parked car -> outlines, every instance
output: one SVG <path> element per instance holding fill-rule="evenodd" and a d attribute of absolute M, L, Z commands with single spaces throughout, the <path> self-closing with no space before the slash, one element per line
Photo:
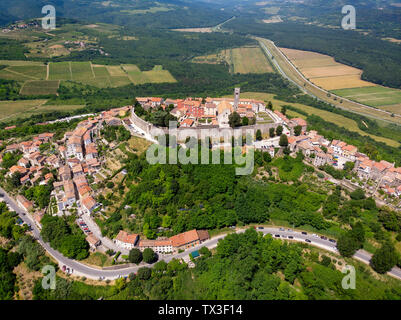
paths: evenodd
<path fill-rule="evenodd" d="M 261 230 L 265 228 L 263 227 L 258 227 L 258 229 L 262 229 Z"/>
<path fill-rule="evenodd" d="M 295 237 L 291 236 L 288 236 L 288 239 L 293 239 Z"/>
<path fill-rule="evenodd" d="M 307 235 L 307 232 L 303 232 L 305 231 L 301 232 L 301 234 L 306 235 Z"/>
<path fill-rule="evenodd" d="M 322 241 L 323 240 L 327 240 L 327 237 L 323 236 L 321 236 Z"/>
<path fill-rule="evenodd" d="M 333 239 L 329 239 L 330 242 L 335 243 L 337 242 Z"/>
<path fill-rule="evenodd" d="M 276 234 L 275 237 L 278 238 L 281 236 L 278 234 Z"/>
<path fill-rule="evenodd" d="M 307 239 L 305 239 L 306 242 L 311 243 L 311 240 Z"/>
<path fill-rule="evenodd" d="M 279 231 L 285 231 L 285 229 L 283 228 L 279 228 Z"/>
<path fill-rule="evenodd" d="M 66 270 L 66 266 L 64 264 L 62 267 L 62 271 L 65 272 Z"/>
<path fill-rule="evenodd" d="M 291 229 L 287 229 L 287 232 L 293 232 L 293 230 Z"/>

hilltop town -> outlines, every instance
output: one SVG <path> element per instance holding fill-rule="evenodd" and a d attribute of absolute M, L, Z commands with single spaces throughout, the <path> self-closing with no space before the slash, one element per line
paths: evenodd
<path fill-rule="evenodd" d="M 1 154 L 0 159 L 3 167 L 11 160 L 16 163 L 9 167 L 6 175 L 7 179 L 14 181 L 16 189 L 12 191 L 18 203 L 27 213 L 32 214 L 39 228 L 45 214 L 61 216 L 75 215 L 77 224 L 85 235 L 92 251 L 100 250 L 104 252 L 110 250 L 126 253 L 133 248 L 138 248 L 142 251 L 148 247 L 160 254 L 172 253 L 184 250 L 209 238 L 207 231 L 193 230 L 169 238 L 163 237 L 153 240 L 121 230 L 114 240 L 103 237 L 94 218 L 94 214 L 105 211 L 99 198 L 102 194 L 102 190 L 93 190 L 91 186 L 100 182 L 99 171 L 107 164 L 107 158 L 102 151 L 104 147 L 114 149 L 118 146 L 118 140 L 110 143 L 101 134 L 106 127 L 122 128 L 128 136 L 147 138 L 147 134 L 140 128 L 143 123 L 138 121 L 134 105 L 113 109 L 90 117 L 78 123 L 74 130 L 65 132 L 62 139 L 56 141 L 54 133 L 42 133 L 27 141 L 8 143 Z M 255 138 L 254 147 L 258 150 L 269 153 L 272 158 L 287 154 L 295 156 L 299 153 L 303 154 L 305 162 L 337 178 L 336 173 L 347 168 L 351 174 L 333 181 L 346 181 L 351 188 L 361 187 L 378 199 L 388 198 L 385 203 L 390 205 L 390 200 L 401 197 L 401 168 L 383 160 L 378 162 L 359 152 L 356 147 L 339 140 L 330 141 L 313 130 L 309 130 L 306 121 L 300 118 L 289 118 L 281 112 L 266 106 L 265 102 L 249 99 L 241 99 L 208 98 L 204 99 L 192 98 L 176 100 L 149 97 L 137 99 L 136 108 L 140 106 L 146 111 L 170 110 L 170 114 L 179 119 L 180 127 L 197 129 L 207 127 L 207 122 L 212 126 L 225 128 L 229 127 L 229 118 L 236 111 L 242 117 L 255 118 L 254 127 L 258 129 L 257 122 L 263 113 L 269 116 L 268 129 L 260 136 Z M 42 205 L 33 196 L 29 201 L 25 195 L 38 186 L 50 186 L 46 207 Z M 287 137 L 286 142 L 281 144 L 283 135 Z M 248 127 L 254 126 L 248 122 Z"/>

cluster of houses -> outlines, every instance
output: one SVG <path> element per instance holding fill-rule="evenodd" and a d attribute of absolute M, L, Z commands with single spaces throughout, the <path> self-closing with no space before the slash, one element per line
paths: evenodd
<path fill-rule="evenodd" d="M 319 167 L 327 164 L 332 166 L 337 169 L 344 169 L 346 163 L 351 161 L 354 165 L 353 170 L 361 181 L 371 180 L 377 183 L 380 188 L 389 195 L 396 196 L 401 196 L 401 167 L 395 167 L 394 163 L 390 163 L 384 160 L 378 162 L 370 159 L 366 154 L 359 152 L 357 147 L 338 140 L 329 141 L 315 131 L 312 130 L 307 132 L 307 124 L 305 120 L 296 118 L 290 120 L 284 115 L 278 111 L 274 112 L 282 121 L 286 125 L 293 131 L 294 126 L 299 125 L 303 128 L 299 136 L 290 135 L 288 141 L 291 152 L 297 152 L 301 151 L 308 161 L 310 161 L 314 166 Z"/>
<path fill-rule="evenodd" d="M 29 183 L 33 185 L 46 185 L 53 183 L 52 195 L 56 199 L 58 212 L 65 213 L 76 204 L 81 213 L 90 213 L 99 206 L 93 197 L 93 192 L 86 178 L 100 171 L 102 160 L 99 156 L 96 143 L 104 124 L 115 126 L 123 123 L 120 117 L 125 115 L 130 111 L 130 107 L 122 107 L 103 112 L 97 116 L 80 122 L 74 131 L 66 132 L 63 139 L 54 142 L 54 133 L 43 133 L 36 136 L 31 140 L 18 143 L 9 144 L 0 156 L 0 163 L 5 153 L 18 151 L 22 152 L 22 158 L 8 170 L 7 176 L 11 177 L 15 172 L 20 172 L 20 181 L 22 185 Z M 29 212 L 33 209 L 33 203 L 19 195 L 17 199 L 18 203 Z M 40 146 L 46 143 L 50 145 L 41 151 Z M 50 171 L 57 170 L 57 177 Z M 46 168 L 49 169 L 46 174 L 42 171 Z"/>
<path fill-rule="evenodd" d="M 248 119 L 255 118 L 259 112 L 265 111 L 265 102 L 252 99 L 240 99 L 240 89 L 236 87 L 233 99 L 223 98 L 189 98 L 176 100 L 151 97 L 140 97 L 136 99 L 141 106 L 146 110 L 161 107 L 164 109 L 172 105 L 175 107 L 169 112 L 178 119 L 181 127 L 192 127 L 206 125 L 210 125 L 222 127 L 229 127 L 228 121 L 228 117 L 232 112 L 237 112 L 241 118 L 247 117 Z"/>
<path fill-rule="evenodd" d="M 54 133 L 42 133 L 31 140 L 12 144 L 6 146 L 4 153 L 21 151 L 23 155 L 16 165 L 12 166 L 6 176 L 11 176 L 17 172 L 19 172 L 21 176 L 20 180 L 21 184 L 25 184 L 29 182 L 32 184 L 38 183 L 40 185 L 48 184 L 54 177 L 52 173 L 47 173 L 43 178 L 42 172 L 46 165 L 48 168 L 59 168 L 60 162 L 57 156 L 53 154 L 43 155 L 40 150 L 41 144 L 49 143 L 53 139 Z M 2 161 L 3 153 L 0 157 L 0 161 Z"/>
<path fill-rule="evenodd" d="M 194 229 L 192 230 L 178 234 L 169 238 L 165 237 L 154 240 L 141 240 L 138 234 L 129 234 L 126 232 L 121 230 L 118 234 L 114 241 L 117 245 L 128 250 L 135 248 L 137 248 L 143 252 L 146 248 L 151 248 L 154 252 L 163 254 L 179 252 L 181 250 L 185 251 L 185 250 L 200 244 L 205 241 L 209 239 L 209 233 L 205 230 L 198 230 Z"/>
<path fill-rule="evenodd" d="M 25 22 L 21 21 L 22 22 L 17 22 L 8 26 L 7 27 L 2 29 L 2 33 L 6 33 L 17 30 L 21 30 L 29 28 L 38 28 L 40 25 L 38 21 Z"/>

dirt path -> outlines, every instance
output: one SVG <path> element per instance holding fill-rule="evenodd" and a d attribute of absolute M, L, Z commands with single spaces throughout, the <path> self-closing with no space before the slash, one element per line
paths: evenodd
<path fill-rule="evenodd" d="M 93 69 L 93 65 L 91 61 L 90 63 L 91 69 L 93 76 L 94 79 L 96 79 L 95 74 Z"/>

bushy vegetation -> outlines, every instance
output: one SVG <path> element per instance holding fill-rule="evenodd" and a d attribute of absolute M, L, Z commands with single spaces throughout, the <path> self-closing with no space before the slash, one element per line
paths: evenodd
<path fill-rule="evenodd" d="M 81 260 L 87 257 L 89 245 L 85 240 L 85 237 L 80 229 L 76 225 L 71 226 L 71 220 L 69 224 L 65 219 L 55 216 L 45 215 L 41 221 L 42 226 L 41 235 L 45 242 L 49 242 L 52 247 L 60 252 L 67 257 L 79 260 Z M 72 222 L 76 219 L 72 216 Z"/>
<path fill-rule="evenodd" d="M 97 299 L 101 297 L 105 299 L 185 299 L 252 300 L 301 299 L 305 300 L 372 299 L 401 299 L 401 288 L 397 280 L 381 281 L 369 276 L 365 269 L 357 265 L 357 285 L 355 290 L 344 290 L 341 285 L 344 274 L 336 269 L 334 260 L 326 256 L 319 258 L 319 254 L 313 250 L 309 254 L 302 244 L 290 244 L 274 239 L 269 235 L 264 236 L 253 229 L 248 229 L 244 234 L 230 234 L 218 243 L 215 254 L 202 250 L 202 255 L 195 260 L 195 268 L 189 269 L 187 265 L 174 259 L 168 263 L 160 261 L 151 269 L 144 267 L 140 268 L 137 274 L 131 274 L 128 280 L 118 279 L 113 286 L 91 286 L 75 281 L 70 281 L 58 278 L 56 290 L 43 290 L 38 280 L 34 290 L 34 299 Z"/>

